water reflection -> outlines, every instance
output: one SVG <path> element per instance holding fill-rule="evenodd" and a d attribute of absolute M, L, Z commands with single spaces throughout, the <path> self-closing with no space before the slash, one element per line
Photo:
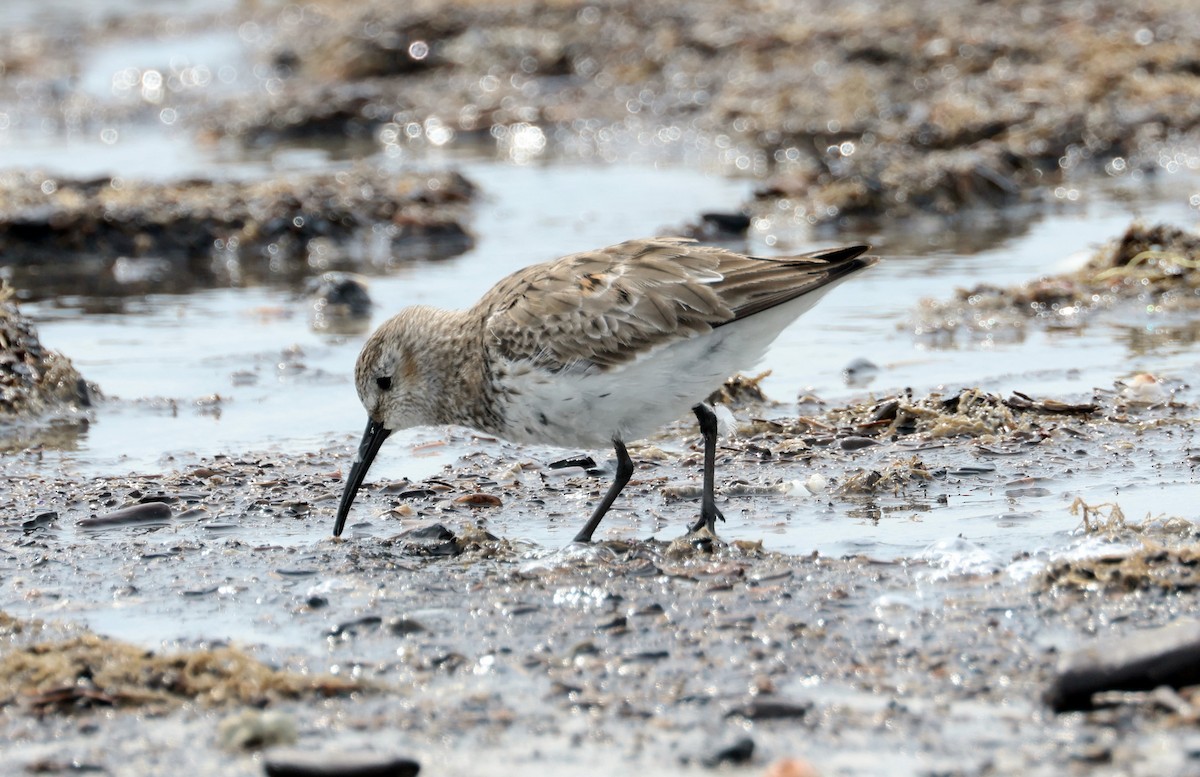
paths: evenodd
<path fill-rule="evenodd" d="M 11 419 L 0 422 L 0 453 L 7 455 L 41 450 L 68 451 L 78 451 L 84 449 L 90 428 L 90 421 L 85 417 L 41 417 L 21 420 Z"/>

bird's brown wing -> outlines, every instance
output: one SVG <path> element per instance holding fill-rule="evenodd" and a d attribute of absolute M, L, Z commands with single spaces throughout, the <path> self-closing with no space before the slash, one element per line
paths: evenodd
<path fill-rule="evenodd" d="M 523 269 L 501 281 L 480 300 L 476 308 L 485 321 L 488 347 L 507 360 L 529 361 L 552 372 L 580 366 L 606 368 L 632 360 L 639 354 L 674 339 L 683 339 L 774 306 L 818 288 L 874 262 L 873 258 L 857 259 L 868 247 L 855 246 L 782 259 L 752 258 L 678 237 L 630 241 Z"/>

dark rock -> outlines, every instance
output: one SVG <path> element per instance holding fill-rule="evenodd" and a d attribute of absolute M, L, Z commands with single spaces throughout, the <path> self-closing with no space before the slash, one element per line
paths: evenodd
<path fill-rule="evenodd" d="M 627 618 L 624 616 L 616 616 L 610 620 L 597 624 L 597 630 L 624 630 L 627 626 Z"/>
<path fill-rule="evenodd" d="M 407 617 L 398 617 L 387 620 L 386 627 L 389 632 L 397 636 L 404 636 L 428 631 L 427 627 L 415 620 Z"/>
<path fill-rule="evenodd" d="M 745 234 L 751 225 L 751 219 L 749 215 L 742 213 L 707 212 L 701 214 L 700 218 L 706 235 L 716 236 L 720 235 L 737 236 Z"/>
<path fill-rule="evenodd" d="M 750 761 L 755 749 L 755 742 L 749 737 L 742 737 L 731 744 L 720 748 L 702 757 L 700 762 L 703 766 L 712 768 L 725 764 L 744 764 Z"/>
<path fill-rule="evenodd" d="M 658 650 L 656 651 L 643 651 L 631 653 L 624 656 L 625 661 L 631 663 L 646 663 L 664 660 L 670 657 L 670 653 L 665 650 Z"/>
<path fill-rule="evenodd" d="M 552 462 L 547 467 L 551 469 L 561 469 L 573 467 L 578 467 L 589 470 L 596 468 L 596 461 L 590 456 L 578 456 Z"/>
<path fill-rule="evenodd" d="M 1111 690 L 1148 690 L 1165 685 L 1177 688 L 1200 683 L 1200 621 L 1184 620 L 1162 627 L 1135 631 L 1121 638 L 1099 640 L 1090 645 L 1063 656 L 1060 660 L 1046 696 L 1046 703 L 1057 712 L 1091 709 L 1093 693 Z"/>
<path fill-rule="evenodd" d="M 751 720 L 801 719 L 807 716 L 813 706 L 811 702 L 791 702 L 783 700 L 756 700 L 730 710 L 725 717 L 739 716 Z"/>
<path fill-rule="evenodd" d="M 316 331 L 322 331 L 334 334 L 355 334 L 365 331 L 369 324 L 373 303 L 370 297 L 365 278 L 357 274 L 342 272 L 326 272 L 320 278 L 309 281 L 307 292 L 312 299 L 312 307 L 309 326 Z"/>
<path fill-rule="evenodd" d="M 98 388 L 84 379 L 66 356 L 43 346 L 33 322 L 21 312 L 7 283 L 0 283 L 0 420 L 33 419 L 71 421 L 85 428 L 89 417 L 86 411 L 100 395 Z M 0 253 L 0 266 L 10 258 Z M 4 430 L 7 437 L 13 432 L 10 428 Z"/>
<path fill-rule="evenodd" d="M 859 387 L 865 386 L 871 383 L 879 372 L 879 367 L 869 360 L 862 358 L 856 358 L 843 369 L 843 379 L 848 386 Z"/>
<path fill-rule="evenodd" d="M 455 539 L 455 534 L 441 523 L 433 523 L 427 525 L 408 530 L 400 534 L 400 538 L 409 541 L 446 541 Z"/>
<path fill-rule="evenodd" d="M 373 305 L 366 283 L 366 279 L 356 274 L 343 272 L 328 272 L 308 283 L 308 290 L 314 301 L 323 303 L 322 307 L 332 310 L 337 310 L 340 315 L 356 317 L 366 317 L 370 315 Z"/>
<path fill-rule="evenodd" d="M 848 436 L 838 439 L 838 445 L 842 450 L 851 451 L 873 446 L 880 445 L 879 441 L 872 438 L 857 436 Z"/>
<path fill-rule="evenodd" d="M 83 519 L 78 522 L 78 526 L 95 528 L 102 527 L 136 525 L 169 521 L 172 517 L 172 512 L 169 506 L 161 502 L 147 502 L 128 506 L 98 517 Z"/>
<path fill-rule="evenodd" d="M 899 401 L 895 399 L 891 399 L 880 403 L 871 414 L 871 421 L 893 420 L 897 418 L 899 407 Z"/>
<path fill-rule="evenodd" d="M 266 756 L 264 763 L 264 773 L 270 777 L 413 777 L 420 772 L 420 764 L 413 759 L 377 754 L 333 753 L 311 753 L 300 751 L 275 751 Z"/>
<path fill-rule="evenodd" d="M 22 523 L 22 528 L 27 531 L 31 531 L 40 528 L 45 528 L 56 522 L 58 518 L 58 513 L 53 511 L 38 513 L 33 518 Z"/>
<path fill-rule="evenodd" d="M 383 622 L 381 617 L 377 616 L 365 616 L 357 619 L 339 624 L 331 628 L 329 634 L 336 637 L 350 637 L 355 636 L 361 631 L 373 630 L 379 627 Z"/>

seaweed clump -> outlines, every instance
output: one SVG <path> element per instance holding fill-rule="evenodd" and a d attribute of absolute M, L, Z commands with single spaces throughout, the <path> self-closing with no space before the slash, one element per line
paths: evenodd
<path fill-rule="evenodd" d="M 162 654 L 87 632 L 64 639 L 36 642 L 0 654 L 0 708 L 22 701 L 39 714 L 63 713 L 95 707 L 149 708 L 166 709 L 192 700 L 206 706 L 247 705 L 262 706 L 281 699 L 293 699 L 308 695 L 331 696 L 364 689 L 361 683 L 328 675 L 312 675 L 275 669 L 236 648 L 224 646 L 170 654 Z M 0 612 L 0 634 L 20 634 L 29 625 Z"/>
<path fill-rule="evenodd" d="M 1008 288 L 983 283 L 968 289 L 960 289 L 947 301 L 923 300 L 913 326 L 916 335 L 950 340 L 958 330 L 993 338 L 997 332 L 1020 330 L 1034 321 L 1053 328 L 1074 329 L 1081 327 L 1091 314 L 1133 299 L 1154 314 L 1175 309 L 1196 310 L 1200 303 L 1200 235 L 1166 224 L 1145 225 L 1134 221 L 1122 235 L 1098 249 L 1081 269 L 1039 278 Z"/>
<path fill-rule="evenodd" d="M 66 356 L 43 346 L 32 322 L 20 312 L 10 287 L 0 282 L 0 422 L 29 419 L 45 414 L 79 416 L 89 408 L 98 394 L 97 388 L 83 378 Z"/>
<path fill-rule="evenodd" d="M 1028 437 L 1038 434 L 1043 421 L 1055 417 L 1085 417 L 1094 414 L 1100 408 L 1094 402 L 1071 403 L 1050 399 L 1036 399 L 1017 392 L 1008 398 L 976 388 L 967 388 L 949 396 L 934 392 L 918 399 L 906 394 L 830 411 L 828 417 L 839 429 L 849 429 L 851 434 L 874 438 L 893 439 L 910 436 L 934 439 L 961 437 L 981 438 Z"/>

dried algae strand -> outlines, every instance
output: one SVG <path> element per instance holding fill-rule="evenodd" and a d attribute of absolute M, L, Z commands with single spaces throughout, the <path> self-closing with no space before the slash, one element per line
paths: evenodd
<path fill-rule="evenodd" d="M 1080 516 L 1082 527 L 1087 534 L 1101 533 L 1111 533 L 1130 528 L 1126 521 L 1125 515 L 1119 505 L 1114 502 L 1089 505 L 1080 497 L 1076 497 L 1069 509 L 1072 515 Z M 1107 508 L 1107 516 L 1102 512 Z"/>
<path fill-rule="evenodd" d="M 67 639 L 35 643 L 6 651 L 0 658 L 0 707 L 25 702 L 40 714 L 69 711 L 95 706 L 166 708 L 191 701 L 208 706 L 241 705 L 261 706 L 279 700 L 313 696 L 333 696 L 368 689 L 363 683 L 327 675 L 312 675 L 274 669 L 239 649 L 227 646 L 168 654 L 163 654 L 87 632 Z"/>

